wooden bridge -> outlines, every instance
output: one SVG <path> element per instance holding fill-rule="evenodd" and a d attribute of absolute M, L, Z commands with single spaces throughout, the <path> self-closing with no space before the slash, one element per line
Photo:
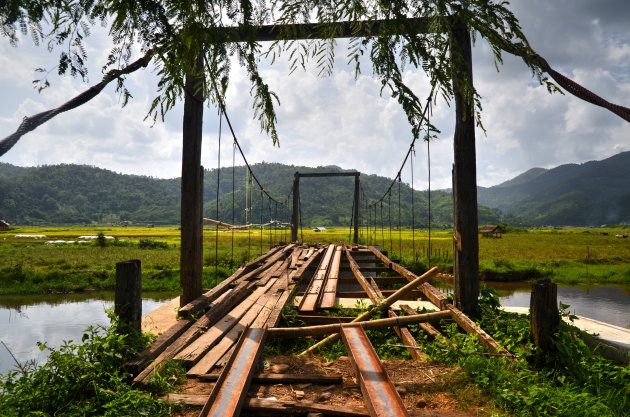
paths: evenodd
<path fill-rule="evenodd" d="M 277 416 L 295 413 L 317 412 L 327 415 L 411 416 L 365 333 L 365 329 L 393 327 L 413 359 L 422 360 L 424 356 L 407 325 L 416 324 L 433 339 L 443 337 L 433 324 L 446 320 L 455 322 L 464 330 L 478 335 L 480 342 L 490 353 L 509 356 L 495 341 L 448 301 L 446 296 L 428 282 L 436 273 L 435 267 L 420 277 L 404 268 L 374 246 L 334 244 L 313 246 L 297 244 L 275 246 L 255 260 L 241 267 L 231 276 L 214 288 L 180 309 L 176 318 L 172 303 L 145 317 L 144 328 L 160 334 L 155 343 L 126 366 L 135 374 L 135 384 L 143 384 L 170 359 L 180 360 L 186 366 L 188 378 L 198 380 L 204 393 L 170 394 L 166 399 L 203 406 L 200 416 L 238 416 L 243 409 L 263 411 Z M 299 355 L 305 356 L 341 338 L 354 368 L 364 404 L 361 408 L 300 401 L 274 401 L 252 398 L 247 394 L 253 379 L 260 384 L 287 384 L 292 383 L 337 384 L 341 382 L 338 375 L 314 374 L 305 369 L 299 375 L 262 373 L 257 368 L 265 340 L 307 336 L 327 336 Z M 327 313 L 341 304 L 353 305 L 359 299 L 375 305 L 357 317 L 333 317 Z M 297 306 L 299 319 L 307 325 L 295 328 L 280 327 L 282 312 L 289 305 Z M 423 314 L 416 312 L 419 306 L 436 311 Z M 389 318 L 370 320 L 379 312 L 386 314 Z"/>

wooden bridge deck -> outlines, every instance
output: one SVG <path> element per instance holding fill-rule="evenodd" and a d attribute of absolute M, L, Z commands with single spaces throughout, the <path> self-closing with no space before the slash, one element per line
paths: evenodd
<path fill-rule="evenodd" d="M 408 415 L 370 344 L 349 342 L 351 334 L 360 338 L 362 322 L 375 326 L 386 325 L 393 326 L 414 359 L 424 359 L 405 323 L 415 320 L 434 338 L 440 334 L 428 321 L 446 318 L 455 321 L 467 331 L 478 334 L 480 342 L 494 353 L 505 353 L 498 344 L 457 309 L 448 304 L 445 296 L 427 282 L 433 271 L 419 277 L 401 266 L 373 247 L 336 245 L 314 246 L 290 244 L 275 247 L 243 267 L 216 287 L 177 311 L 177 298 L 143 318 L 143 330 L 160 335 L 150 348 L 127 366 L 136 375 L 134 382 L 141 385 L 167 361 L 173 359 L 182 361 L 190 377 L 215 385 L 210 395 L 204 395 L 204 400 L 170 396 L 171 400 L 191 401 L 198 405 L 205 405 L 200 415 L 238 415 L 243 406 L 250 407 L 251 400 L 246 399 L 265 337 L 291 337 L 292 332 L 323 334 L 343 333 L 359 379 L 362 383 L 365 407 L 360 409 L 327 408 L 326 404 L 309 405 L 311 411 L 320 411 L 327 415 Z M 282 311 L 288 305 L 298 305 L 300 319 L 312 328 L 278 329 Z M 332 317 L 326 312 L 335 306 L 355 307 L 357 302 L 367 305 L 373 303 L 378 306 L 359 317 Z M 256 406 L 278 415 L 287 414 L 299 406 L 283 404 L 286 413 L 280 413 L 273 404 L 261 403 Z M 384 311 L 389 318 L 366 323 L 376 310 Z M 412 314 L 418 306 L 442 312 L 429 314 Z M 277 375 L 273 382 L 295 381 L 288 376 Z M 372 381 L 373 371 L 378 369 L 380 377 Z M 408 317 L 398 317 L 402 308 Z M 340 323 L 349 321 L 347 327 L 342 328 Z M 391 276 L 376 276 L 385 271 Z"/>

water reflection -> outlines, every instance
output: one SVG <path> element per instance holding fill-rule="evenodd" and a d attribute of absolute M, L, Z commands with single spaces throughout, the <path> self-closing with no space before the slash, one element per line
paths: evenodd
<path fill-rule="evenodd" d="M 630 286 L 597 286 L 593 287 L 583 286 L 566 286 L 558 285 L 558 301 L 570 305 L 569 312 L 573 314 L 598 320 L 626 328 L 630 328 Z M 484 282 L 487 286 L 492 287 L 496 290 L 503 306 L 520 307 L 529 307 L 531 290 L 531 283 L 512 283 Z M 441 283 L 436 285 L 446 292 L 452 293 L 452 285 Z"/>
<path fill-rule="evenodd" d="M 89 326 L 110 325 L 105 310 L 113 307 L 113 292 L 95 292 L 93 293 L 37 296 L 0 296 L 0 338 L 9 348 L 20 364 L 33 359 L 41 364 L 47 358 L 47 352 L 40 351 L 36 344 L 38 341 L 45 342 L 52 347 L 60 347 L 65 340 L 80 341 L 84 330 Z M 161 293 L 143 293 L 142 312 L 146 314 L 163 304 L 165 300 L 172 299 L 176 294 L 160 292 Z M 0 374 L 15 367 L 15 362 L 5 347 L 0 345 Z"/>

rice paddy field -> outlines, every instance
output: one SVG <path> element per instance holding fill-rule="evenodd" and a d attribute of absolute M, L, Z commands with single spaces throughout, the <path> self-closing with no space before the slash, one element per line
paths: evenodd
<path fill-rule="evenodd" d="M 177 227 L 15 227 L 7 231 L 0 231 L 0 294 L 27 294 L 83 291 L 93 289 L 113 289 L 115 280 L 115 263 L 129 259 L 141 259 L 144 290 L 173 290 L 179 288 L 179 259 L 180 231 Z M 571 284 L 582 283 L 630 283 L 630 238 L 619 238 L 615 235 L 627 235 L 630 229 L 620 228 L 564 228 L 532 229 L 508 232 L 499 238 L 480 237 L 480 272 L 482 279 L 493 281 L 524 281 L 547 277 L 555 281 Z M 291 233 L 286 229 L 274 229 L 243 231 L 216 231 L 215 226 L 204 228 L 204 287 L 211 287 L 241 265 L 277 243 L 288 241 Z M 438 230 L 427 230 L 361 229 L 360 242 L 382 246 L 410 269 L 419 272 L 437 264 L 444 273 L 452 272 L 452 231 Z M 321 232 L 304 229 L 297 234 L 306 243 L 335 243 L 351 241 L 351 231 L 346 228 L 332 228 Z M 104 236 L 100 239 L 78 239 L 82 236 L 96 236 L 100 233 Z"/>

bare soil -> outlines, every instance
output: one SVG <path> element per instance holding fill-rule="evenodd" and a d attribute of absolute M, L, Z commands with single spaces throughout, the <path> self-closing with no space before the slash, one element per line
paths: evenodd
<path fill-rule="evenodd" d="M 454 368 L 435 363 L 403 360 L 381 360 L 390 378 L 396 387 L 405 405 L 413 416 L 444 416 L 459 417 L 491 415 L 491 411 L 496 411 L 471 384 L 467 383 L 460 372 Z M 338 405 L 347 407 L 364 408 L 363 398 L 352 364 L 348 357 L 343 356 L 332 362 L 327 362 L 317 356 L 308 357 L 282 356 L 264 358 L 260 366 L 265 368 L 264 373 L 270 373 L 270 366 L 277 364 L 285 364 L 290 367 L 285 373 L 303 375 L 342 376 L 343 385 L 295 384 L 252 384 L 248 393 L 250 397 L 283 401 L 305 401 L 318 402 L 329 405 Z M 180 393 L 193 394 L 209 394 L 215 383 L 201 381 L 196 379 L 189 379 L 181 388 Z M 178 417 L 196 417 L 199 413 L 199 407 L 190 407 L 178 415 Z M 242 416 L 252 416 L 261 414 L 243 410 Z"/>

